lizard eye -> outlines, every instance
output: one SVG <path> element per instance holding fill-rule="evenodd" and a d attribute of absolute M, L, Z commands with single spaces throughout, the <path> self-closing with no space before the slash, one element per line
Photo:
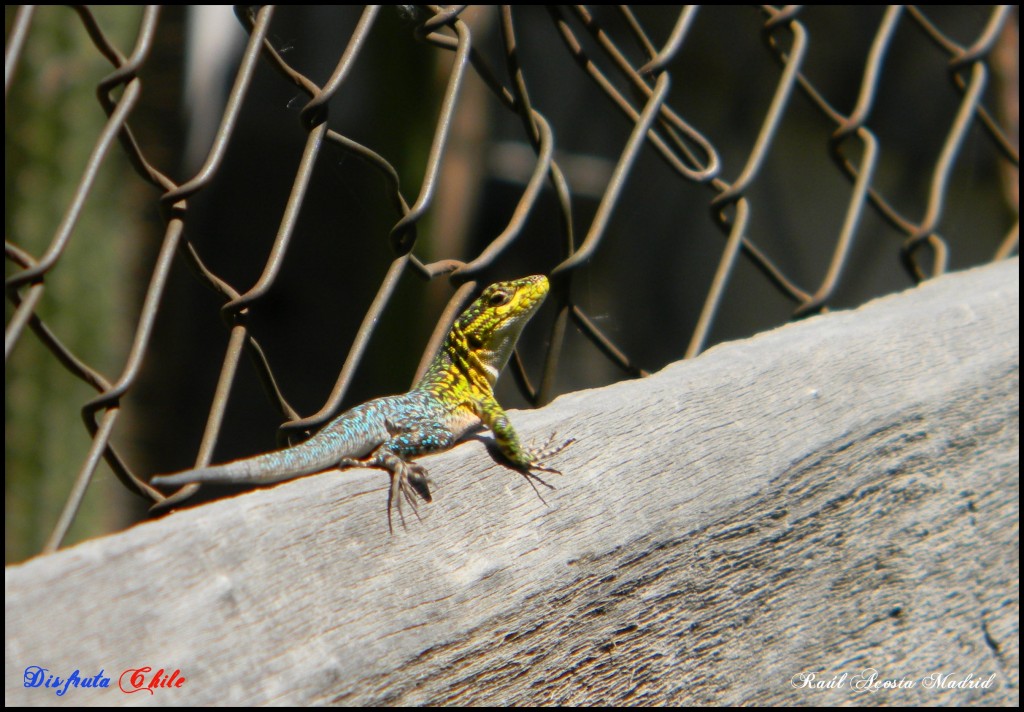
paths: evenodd
<path fill-rule="evenodd" d="M 509 302 L 510 296 L 507 292 L 501 291 L 496 291 L 495 293 L 491 294 L 488 301 L 489 306 L 494 307 L 501 306 Z"/>

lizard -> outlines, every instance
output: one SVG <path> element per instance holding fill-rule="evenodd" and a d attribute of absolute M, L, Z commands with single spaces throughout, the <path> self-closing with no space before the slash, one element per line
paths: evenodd
<path fill-rule="evenodd" d="M 510 465 L 528 478 L 551 487 L 531 471 L 559 473 L 542 462 L 574 442 L 571 438 L 560 445 L 539 450 L 525 448 L 493 392 L 494 386 L 511 356 L 523 328 L 540 307 L 549 290 L 549 282 L 543 274 L 492 284 L 457 317 L 429 368 L 408 393 L 374 399 L 340 414 L 309 439 L 281 450 L 153 478 L 150 484 L 163 487 L 192 483 L 271 484 L 335 468 L 361 466 L 388 470 L 391 480 L 387 508 L 389 528 L 392 532 L 392 505 L 396 505 L 403 524 L 402 497 L 416 511 L 414 494 L 428 502 L 432 501 L 426 468 L 410 460 L 415 457 L 448 449 L 467 434 L 483 425 L 492 431 L 497 448 Z"/>

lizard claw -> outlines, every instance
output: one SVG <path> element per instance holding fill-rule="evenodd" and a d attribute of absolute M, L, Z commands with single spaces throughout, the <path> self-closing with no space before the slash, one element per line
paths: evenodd
<path fill-rule="evenodd" d="M 558 433 L 552 433 L 547 442 L 540 449 L 529 449 L 528 454 L 530 461 L 528 467 L 531 470 L 535 470 L 560 474 L 561 472 L 544 464 L 545 460 L 559 453 L 575 442 L 575 438 L 570 438 L 559 444 L 553 445 Z"/>
<path fill-rule="evenodd" d="M 389 532 L 393 534 L 392 513 L 393 504 L 397 511 L 403 528 L 406 526 L 402 506 L 403 499 L 407 502 L 418 519 L 420 519 L 414 495 L 420 496 L 425 502 L 430 502 L 432 498 L 429 489 L 429 480 L 426 469 L 415 463 L 399 461 L 391 473 L 391 485 L 389 491 L 387 510 L 388 516 Z"/>

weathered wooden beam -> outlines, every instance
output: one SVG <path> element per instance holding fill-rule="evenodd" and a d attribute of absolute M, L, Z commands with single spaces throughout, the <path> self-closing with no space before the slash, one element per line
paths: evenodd
<path fill-rule="evenodd" d="M 188 510 L 6 570 L 6 700 L 8 704 L 113 704 L 138 701 L 150 693 L 120 694 L 121 671 L 146 667 L 181 672 L 181 687 L 155 690 L 154 701 L 166 704 L 702 704 L 1016 704 L 1019 679 L 1019 266 L 1013 260 L 941 278 L 854 311 L 826 315 L 712 349 L 696 360 L 674 364 L 650 378 L 568 395 L 539 411 L 512 414 L 521 432 L 538 441 L 555 430 L 578 441 L 554 461 L 563 471 L 541 502 L 521 476 L 493 462 L 478 441 L 423 461 L 433 475 L 435 502 L 389 537 L 384 517 L 386 475 L 372 470 L 323 474 Z M 110 689 L 24 688 L 24 671 L 33 665 L 60 676 L 92 677 L 102 670 Z M 872 669 L 881 680 L 903 681 L 900 689 L 861 690 Z"/>

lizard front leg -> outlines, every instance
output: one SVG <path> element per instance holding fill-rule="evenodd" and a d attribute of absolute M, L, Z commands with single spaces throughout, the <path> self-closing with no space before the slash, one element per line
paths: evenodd
<path fill-rule="evenodd" d="M 535 470 L 560 474 L 559 471 L 544 464 L 544 460 L 560 452 L 575 441 L 571 438 L 557 445 L 551 445 L 555 437 L 554 433 L 544 447 L 539 449 L 527 448 L 523 446 L 506 413 L 497 401 L 492 398 L 474 402 L 471 406 L 484 425 L 494 433 L 496 443 L 500 451 L 510 464 L 531 480 L 535 480 L 550 488 L 549 484 L 531 472 Z"/>

